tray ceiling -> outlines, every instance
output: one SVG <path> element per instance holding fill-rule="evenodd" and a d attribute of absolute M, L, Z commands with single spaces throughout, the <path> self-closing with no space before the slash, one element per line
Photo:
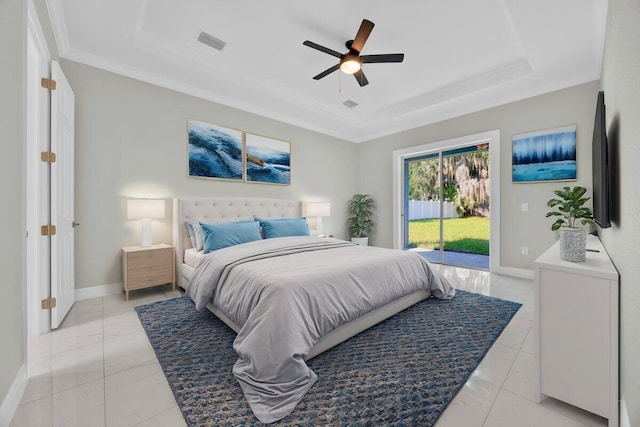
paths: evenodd
<path fill-rule="evenodd" d="M 433 1 L 408 0 L 392 3 L 381 0 L 329 0 L 314 3 L 291 0 L 251 1 L 171 0 L 46 0 L 60 56 L 353 142 L 360 142 L 600 78 L 607 0 L 465 0 Z M 364 64 L 363 69 L 370 84 L 361 88 L 353 77 L 338 71 L 316 82 L 312 77 L 338 62 L 336 58 L 302 45 L 306 39 L 343 53 L 345 41 L 353 38 L 364 17 L 376 24 L 361 54 L 404 53 L 406 58 L 402 64 Z M 221 51 L 197 41 L 203 31 L 227 43 Z M 358 104 L 351 108 L 343 104 L 348 101 Z"/>

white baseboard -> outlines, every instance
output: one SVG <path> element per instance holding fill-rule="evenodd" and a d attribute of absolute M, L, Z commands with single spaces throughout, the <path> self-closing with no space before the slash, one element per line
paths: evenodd
<path fill-rule="evenodd" d="M 534 272 L 533 270 L 517 268 L 500 266 L 498 268 L 491 271 L 493 273 L 514 277 L 522 278 L 527 279 L 534 279 Z"/>
<path fill-rule="evenodd" d="M 619 422 L 620 427 L 631 427 L 631 425 L 627 408 L 625 399 L 621 397 L 620 404 L 620 424 Z"/>
<path fill-rule="evenodd" d="M 23 364 L 19 370 L 13 382 L 0 406 L 0 427 L 8 427 L 18 407 L 27 386 L 28 381 L 26 364 Z"/>
<path fill-rule="evenodd" d="M 110 284 L 95 286 L 84 288 L 80 288 L 75 290 L 75 301 L 107 296 L 108 295 L 118 294 L 123 292 L 123 287 L 122 283 L 113 283 Z"/>

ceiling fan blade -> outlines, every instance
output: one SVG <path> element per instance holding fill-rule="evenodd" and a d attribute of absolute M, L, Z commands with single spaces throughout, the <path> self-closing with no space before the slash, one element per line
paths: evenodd
<path fill-rule="evenodd" d="M 353 74 L 356 79 L 357 80 L 359 85 L 362 87 L 368 84 L 369 84 L 369 82 L 363 72 L 361 68 L 360 70 Z"/>
<path fill-rule="evenodd" d="M 302 44 L 312 48 L 328 54 L 334 56 L 338 58 L 342 58 L 343 54 L 315 43 L 307 40 Z"/>
<path fill-rule="evenodd" d="M 404 54 L 399 53 L 397 54 L 389 54 L 367 55 L 361 56 L 362 63 L 397 63 L 402 62 L 404 58 Z"/>
<path fill-rule="evenodd" d="M 360 27 L 351 45 L 351 49 L 356 51 L 359 53 L 362 51 L 363 47 L 371 32 L 375 24 L 367 19 L 363 19 Z"/>
<path fill-rule="evenodd" d="M 336 65 L 332 67 L 313 77 L 313 79 L 318 80 L 332 73 L 340 68 L 340 66 L 341 65 L 337 64 Z"/>

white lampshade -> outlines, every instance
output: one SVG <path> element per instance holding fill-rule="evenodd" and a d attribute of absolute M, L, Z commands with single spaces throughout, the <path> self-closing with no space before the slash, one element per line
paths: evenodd
<path fill-rule="evenodd" d="M 165 217 L 165 200 L 140 199 L 127 200 L 127 219 L 161 219 Z"/>
<path fill-rule="evenodd" d="M 152 245 L 152 240 L 151 219 L 161 219 L 165 217 L 165 200 L 140 199 L 127 200 L 127 219 L 141 219 L 141 246 L 147 247 Z"/>
<path fill-rule="evenodd" d="M 326 202 L 307 202 L 305 205 L 305 212 L 306 216 L 326 217 L 330 217 L 330 203 Z"/>

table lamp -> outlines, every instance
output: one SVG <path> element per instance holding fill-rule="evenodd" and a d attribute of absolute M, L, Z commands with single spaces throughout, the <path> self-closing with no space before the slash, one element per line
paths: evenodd
<path fill-rule="evenodd" d="M 308 202 L 304 204 L 305 216 L 308 217 L 316 217 L 316 232 L 319 236 L 323 234 L 323 230 L 322 217 L 330 217 L 330 202 Z"/>
<path fill-rule="evenodd" d="M 151 219 L 161 219 L 165 217 L 165 200 L 140 199 L 127 200 L 127 219 L 141 219 L 141 247 L 147 247 L 152 245 L 152 236 Z"/>

